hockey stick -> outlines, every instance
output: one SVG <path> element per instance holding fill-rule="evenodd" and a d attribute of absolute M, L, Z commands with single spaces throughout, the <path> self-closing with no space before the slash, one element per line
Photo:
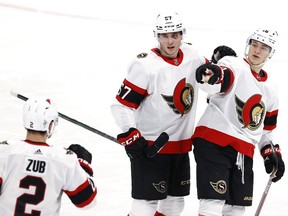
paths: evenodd
<path fill-rule="evenodd" d="M 259 216 L 262 208 L 266 199 L 267 196 L 272 183 L 272 179 L 276 177 L 276 174 L 278 170 L 278 162 L 276 153 L 272 141 L 270 141 L 270 145 L 272 150 L 273 157 L 275 158 L 276 162 L 276 167 L 274 167 L 272 172 L 269 177 L 269 179 L 262 196 L 257 208 L 255 215 L 255 216 Z"/>
<path fill-rule="evenodd" d="M 117 143 L 119 143 L 117 139 L 109 135 L 94 128 L 77 120 L 70 117 L 62 113 L 58 112 L 59 116 L 60 117 L 70 122 L 86 129 L 90 131 L 108 139 Z M 28 98 L 22 95 L 12 91 L 11 90 L 10 94 L 22 100 L 27 101 L 28 99 Z"/>
<path fill-rule="evenodd" d="M 147 148 L 145 152 L 148 158 L 152 158 L 157 155 L 157 154 L 163 147 L 167 142 L 169 138 L 168 134 L 166 132 L 162 132 L 152 145 Z M 119 144 L 118 140 L 115 138 L 90 126 L 68 116 L 63 114 L 63 113 L 58 112 L 59 117 L 60 117 L 70 122 L 86 129 L 101 136 L 106 138 Z M 26 101 L 29 99 L 26 97 L 18 93 L 11 91 L 10 94 L 22 100 Z"/>

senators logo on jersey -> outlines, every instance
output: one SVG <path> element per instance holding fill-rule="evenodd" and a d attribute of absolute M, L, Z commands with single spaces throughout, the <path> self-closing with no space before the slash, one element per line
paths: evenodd
<path fill-rule="evenodd" d="M 184 78 L 178 82 L 174 90 L 173 95 L 163 95 L 162 93 L 162 96 L 167 103 L 168 105 L 175 113 L 183 115 L 189 112 L 191 109 L 193 105 L 194 99 L 194 90 L 192 85 L 188 83 L 186 83 L 186 78 Z"/>
<path fill-rule="evenodd" d="M 243 128 L 247 128 L 251 130 L 255 130 L 258 129 L 262 122 L 264 118 L 265 114 L 265 106 L 263 102 L 264 101 L 261 101 L 262 96 L 260 94 L 256 94 L 252 96 L 245 102 L 244 102 L 237 97 L 237 95 L 235 95 L 236 109 L 238 115 L 238 119 L 243 126 Z"/>

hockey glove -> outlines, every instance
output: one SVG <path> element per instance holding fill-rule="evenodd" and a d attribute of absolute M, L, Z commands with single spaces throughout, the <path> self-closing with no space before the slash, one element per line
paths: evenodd
<path fill-rule="evenodd" d="M 147 155 L 145 155 L 145 150 L 147 147 L 148 146 L 146 141 L 144 137 L 143 138 L 140 132 L 140 131 L 135 128 L 130 128 L 127 132 L 119 134 L 117 137 L 118 142 L 123 146 L 124 146 L 127 154 L 130 158 L 136 158 L 134 157 L 143 158 Z"/>
<path fill-rule="evenodd" d="M 222 57 L 227 56 L 233 56 L 237 57 L 237 55 L 235 51 L 231 48 L 227 46 L 223 45 L 222 46 L 218 46 L 218 47 L 214 49 L 213 54 L 211 58 L 211 61 L 216 64 Z"/>
<path fill-rule="evenodd" d="M 81 167 L 91 176 L 93 176 L 93 170 L 91 166 L 92 158 L 92 154 L 86 149 L 80 145 L 78 144 L 72 144 L 67 148 L 72 151 L 76 154 Z"/>
<path fill-rule="evenodd" d="M 221 82 L 223 78 L 223 74 L 222 69 L 218 66 L 214 64 L 204 64 L 197 68 L 196 73 L 196 78 L 197 82 L 203 84 L 203 83 L 207 83 L 213 85 L 216 83 L 217 84 Z"/>
<path fill-rule="evenodd" d="M 281 151 L 278 144 L 274 145 L 275 154 L 274 155 L 272 149 L 271 145 L 267 145 L 262 148 L 261 150 L 261 154 L 264 159 L 264 161 L 265 169 L 268 174 L 272 172 L 274 168 L 278 167 L 277 168 L 277 170 L 275 176 L 272 180 L 274 182 L 280 180 L 283 175 L 285 171 L 285 165 L 283 159 L 282 161 Z"/>
<path fill-rule="evenodd" d="M 148 146 L 147 142 L 144 137 L 143 138 L 140 132 L 140 131 L 134 128 L 130 128 L 129 131 L 126 132 L 118 135 L 117 138 L 118 142 L 125 147 L 126 152 L 129 157 L 133 158 L 137 157 L 142 159 L 145 158 L 152 158 L 157 155 L 157 154 L 167 142 L 169 138 L 168 134 L 164 132 L 162 132 L 152 145 Z"/>

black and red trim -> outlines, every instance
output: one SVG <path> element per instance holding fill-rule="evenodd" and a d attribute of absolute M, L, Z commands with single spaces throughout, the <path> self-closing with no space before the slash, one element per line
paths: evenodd
<path fill-rule="evenodd" d="M 231 71 L 232 70 L 226 67 L 222 67 L 221 65 L 221 69 L 222 69 L 224 74 L 222 75 L 224 76 L 222 81 L 221 84 L 221 88 L 220 92 L 223 93 L 227 93 L 230 89 L 232 85 L 234 82 L 235 77 L 234 76 L 233 72 Z"/>
<path fill-rule="evenodd" d="M 116 98 L 120 103 L 131 108 L 133 108 L 137 109 L 142 101 L 148 94 L 146 89 L 141 88 L 137 86 L 125 79 L 123 82 L 123 83 Z"/>
<path fill-rule="evenodd" d="M 64 191 L 68 196 L 74 205 L 80 208 L 84 207 L 90 204 L 93 200 L 97 193 L 97 190 L 93 183 L 92 179 L 87 179 L 83 184 L 79 186 L 76 190 L 72 191 L 68 191 L 66 190 Z"/>
<path fill-rule="evenodd" d="M 1 189 L 3 181 L 2 177 L 0 177 L 0 192 L 1 190 Z"/>
<path fill-rule="evenodd" d="M 253 159 L 255 146 L 251 143 L 245 141 L 229 135 L 208 127 L 204 126 L 198 126 L 195 130 L 194 134 L 192 138 L 192 139 L 197 138 L 201 138 L 220 146 L 226 146 L 230 145 L 231 146 L 237 151 Z"/>
<path fill-rule="evenodd" d="M 270 112 L 266 112 L 266 115 L 264 121 L 264 129 L 267 130 L 272 130 L 276 128 L 277 124 L 277 122 L 278 110 L 277 110 Z"/>
<path fill-rule="evenodd" d="M 192 138 L 190 138 L 188 139 L 176 141 L 168 141 L 165 145 L 160 151 L 158 154 L 180 154 L 190 152 L 192 149 Z M 153 141 L 147 141 L 149 146 L 153 144 L 155 142 Z"/>

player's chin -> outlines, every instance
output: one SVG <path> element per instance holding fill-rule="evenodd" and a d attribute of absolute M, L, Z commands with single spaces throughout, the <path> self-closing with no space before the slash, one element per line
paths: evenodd
<path fill-rule="evenodd" d="M 178 51 L 179 50 L 174 47 L 170 47 L 166 49 L 166 51 L 167 55 L 173 57 L 177 56 L 178 52 Z"/>

